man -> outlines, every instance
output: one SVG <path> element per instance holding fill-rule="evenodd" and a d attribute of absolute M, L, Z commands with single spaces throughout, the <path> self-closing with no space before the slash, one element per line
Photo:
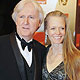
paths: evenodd
<path fill-rule="evenodd" d="M 19 2 L 14 9 L 14 11 L 12 15 L 12 17 L 14 21 L 16 24 L 16 32 L 14 33 L 12 33 L 8 35 L 0 37 L 0 80 L 41 80 L 41 61 L 42 63 L 41 55 L 44 54 L 45 54 L 46 48 L 41 44 L 35 40 L 33 38 L 34 33 L 35 33 L 40 26 L 43 20 L 43 13 L 42 9 L 38 3 L 34 1 L 23 0 Z"/>

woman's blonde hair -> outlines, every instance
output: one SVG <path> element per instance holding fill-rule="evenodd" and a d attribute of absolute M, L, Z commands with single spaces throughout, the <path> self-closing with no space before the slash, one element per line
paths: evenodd
<path fill-rule="evenodd" d="M 70 79 L 71 80 L 79 80 L 80 78 L 80 52 L 75 46 L 73 41 L 71 31 L 70 33 L 68 18 L 65 14 L 60 11 L 56 10 L 57 11 L 53 11 L 47 14 L 46 18 L 44 20 L 44 30 L 46 31 L 48 23 L 48 19 L 50 16 L 54 16 L 63 17 L 65 21 L 66 32 L 63 42 L 63 49 L 64 63 L 65 72 L 68 76 Z"/>
<path fill-rule="evenodd" d="M 65 19 L 65 23 L 67 26 L 67 16 L 61 12 L 57 10 L 56 11 L 52 11 L 47 14 L 44 20 L 44 31 L 46 31 L 48 23 L 48 21 L 49 17 L 58 16 L 59 17 L 63 17 Z"/>
<path fill-rule="evenodd" d="M 13 13 L 12 14 L 12 18 L 14 21 L 15 22 L 16 22 L 16 18 L 18 14 L 24 7 L 27 3 L 32 3 L 34 5 L 35 9 L 39 11 L 40 24 L 41 22 L 42 24 L 44 17 L 44 15 L 43 10 L 40 5 L 39 3 L 38 3 L 34 0 L 21 0 L 15 7 Z"/>

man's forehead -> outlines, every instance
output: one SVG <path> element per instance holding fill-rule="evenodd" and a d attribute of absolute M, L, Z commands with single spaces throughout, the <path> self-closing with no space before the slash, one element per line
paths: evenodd
<path fill-rule="evenodd" d="M 23 6 L 27 8 L 28 7 L 30 8 L 28 9 L 33 8 L 35 9 L 35 7 L 33 3 L 31 2 L 29 2 L 27 3 Z"/>

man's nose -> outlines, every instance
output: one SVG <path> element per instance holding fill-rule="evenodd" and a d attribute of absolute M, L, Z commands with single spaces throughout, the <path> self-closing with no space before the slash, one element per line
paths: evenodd
<path fill-rule="evenodd" d="M 25 18 L 25 22 L 23 23 L 28 24 L 29 24 L 29 19 L 27 18 Z"/>

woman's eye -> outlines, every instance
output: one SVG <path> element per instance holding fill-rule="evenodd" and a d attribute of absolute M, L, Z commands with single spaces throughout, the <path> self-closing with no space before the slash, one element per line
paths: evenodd
<path fill-rule="evenodd" d="M 64 30 L 64 28 L 60 28 L 63 30 Z"/>
<path fill-rule="evenodd" d="M 54 30 L 56 28 L 51 28 L 51 30 Z"/>

